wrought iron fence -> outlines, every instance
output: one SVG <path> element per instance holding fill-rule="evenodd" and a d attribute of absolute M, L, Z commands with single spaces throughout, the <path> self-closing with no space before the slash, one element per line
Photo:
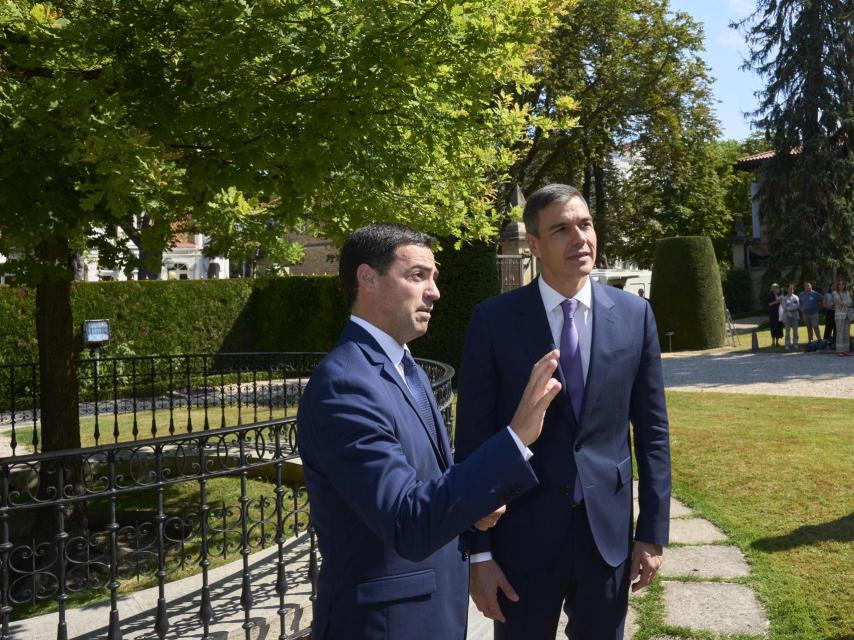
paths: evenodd
<path fill-rule="evenodd" d="M 148 584 L 157 590 L 156 612 L 147 631 L 159 638 L 172 637 L 166 583 L 188 573 L 199 573 L 200 585 L 194 601 L 204 638 L 208 638 L 216 609 L 209 573 L 213 566 L 241 558 L 239 610 L 246 639 L 257 624 L 250 554 L 268 548 L 274 550 L 276 569 L 272 589 L 278 601 L 279 640 L 303 636 L 293 621 L 294 609 L 284 601 L 294 584 L 307 585 L 313 598 L 318 559 L 301 473 L 293 473 L 298 456 L 295 438 L 295 412 L 304 384 L 322 354 L 225 354 L 217 355 L 106 359 L 98 363 L 84 361 L 92 375 L 81 382 L 82 412 L 91 418 L 95 443 L 99 440 L 99 416 L 113 426 L 112 442 L 70 452 L 38 453 L 0 458 L 0 640 L 13 638 L 13 618 L 51 606 L 56 610 L 56 638 L 68 638 L 67 614 L 71 607 L 92 597 L 110 600 L 104 635 L 110 640 L 122 638 L 123 621 L 119 609 L 119 594 Z M 37 435 L 38 403 L 37 373 L 25 366 L 5 367 L 7 389 L 20 389 L 21 372 L 29 376 L 30 406 L 14 394 L 9 395 L 9 428 L 14 436 L 24 412 Z M 421 359 L 450 429 L 453 369 L 437 362 Z M 289 566 L 286 550 L 292 539 L 302 539 L 307 547 L 307 567 Z M 129 433 L 118 432 L 119 417 L 132 427 Z M 150 436 L 140 440 L 144 416 Z"/>
<path fill-rule="evenodd" d="M 164 356 L 140 356 L 77 360 L 82 442 L 84 446 L 221 428 L 294 415 L 304 386 L 311 372 L 324 354 L 318 353 L 229 353 Z M 38 452 L 40 443 L 39 426 L 41 396 L 37 364 L 0 365 L 0 438 L 7 431 L 9 455 Z M 422 365 L 435 380 L 441 404 L 449 405 L 451 370 L 447 375 L 443 364 L 421 359 Z"/>

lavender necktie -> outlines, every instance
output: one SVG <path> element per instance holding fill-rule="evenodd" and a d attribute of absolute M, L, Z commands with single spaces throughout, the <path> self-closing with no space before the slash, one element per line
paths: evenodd
<path fill-rule="evenodd" d="M 560 364 L 564 377 L 576 420 L 579 418 L 584 394 L 584 377 L 578 332 L 573 319 L 578 306 L 578 300 L 572 298 L 563 301 L 561 305 L 564 316 L 564 325 L 561 333 L 560 348 Z M 583 492 L 579 476 L 577 473 L 573 490 L 573 502 L 580 503 L 583 499 Z"/>

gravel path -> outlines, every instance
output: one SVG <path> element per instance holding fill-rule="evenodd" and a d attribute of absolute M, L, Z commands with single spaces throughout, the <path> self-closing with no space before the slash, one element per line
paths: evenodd
<path fill-rule="evenodd" d="M 832 353 L 728 353 L 719 351 L 709 353 L 663 354 L 663 368 L 665 384 L 668 389 L 687 391 L 825 397 L 854 398 L 854 357 L 841 358 Z"/>

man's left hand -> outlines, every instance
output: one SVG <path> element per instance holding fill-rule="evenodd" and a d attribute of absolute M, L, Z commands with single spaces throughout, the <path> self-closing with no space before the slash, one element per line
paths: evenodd
<path fill-rule="evenodd" d="M 633 546 L 630 571 L 630 582 L 632 585 L 632 591 L 637 591 L 644 588 L 650 584 L 655 576 L 663 561 L 663 549 L 661 545 L 652 544 L 639 541 L 635 541 Z"/>
<path fill-rule="evenodd" d="M 491 528 L 494 527 L 506 510 L 506 505 L 503 505 L 490 514 L 478 520 L 474 525 L 476 529 L 483 532 L 487 531 Z"/>

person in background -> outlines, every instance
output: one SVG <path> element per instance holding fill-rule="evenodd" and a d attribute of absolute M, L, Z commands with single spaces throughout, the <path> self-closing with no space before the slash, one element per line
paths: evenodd
<path fill-rule="evenodd" d="M 850 319 L 848 314 L 852 306 L 852 299 L 846 284 L 843 280 L 839 280 L 833 296 L 836 327 L 836 352 L 838 356 L 848 356 L 852 355 L 850 348 Z"/>
<path fill-rule="evenodd" d="M 785 328 L 785 347 L 788 351 L 793 345 L 795 349 L 798 347 L 798 336 L 799 316 L 800 300 L 794 291 L 795 289 L 794 285 L 790 284 L 787 289 L 787 293 L 783 296 L 781 304 L 783 309 L 783 320 Z M 790 332 L 793 332 L 793 343 Z"/>
<path fill-rule="evenodd" d="M 783 331 L 782 324 L 780 320 L 780 306 L 781 300 L 780 289 L 778 283 L 773 283 L 767 297 L 767 302 L 769 317 L 769 322 L 772 341 L 772 346 L 777 347 L 781 338 L 783 337 Z"/>
<path fill-rule="evenodd" d="M 806 328 L 809 342 L 820 339 L 819 316 L 823 300 L 823 296 L 813 289 L 810 282 L 804 282 L 804 289 L 800 294 L 799 298 L 801 311 Z"/>
<path fill-rule="evenodd" d="M 828 286 L 827 292 L 824 295 L 823 305 L 825 317 L 825 328 L 823 337 L 826 343 L 829 347 L 835 336 L 835 316 L 833 294 L 836 290 L 836 282 L 831 282 Z"/>

